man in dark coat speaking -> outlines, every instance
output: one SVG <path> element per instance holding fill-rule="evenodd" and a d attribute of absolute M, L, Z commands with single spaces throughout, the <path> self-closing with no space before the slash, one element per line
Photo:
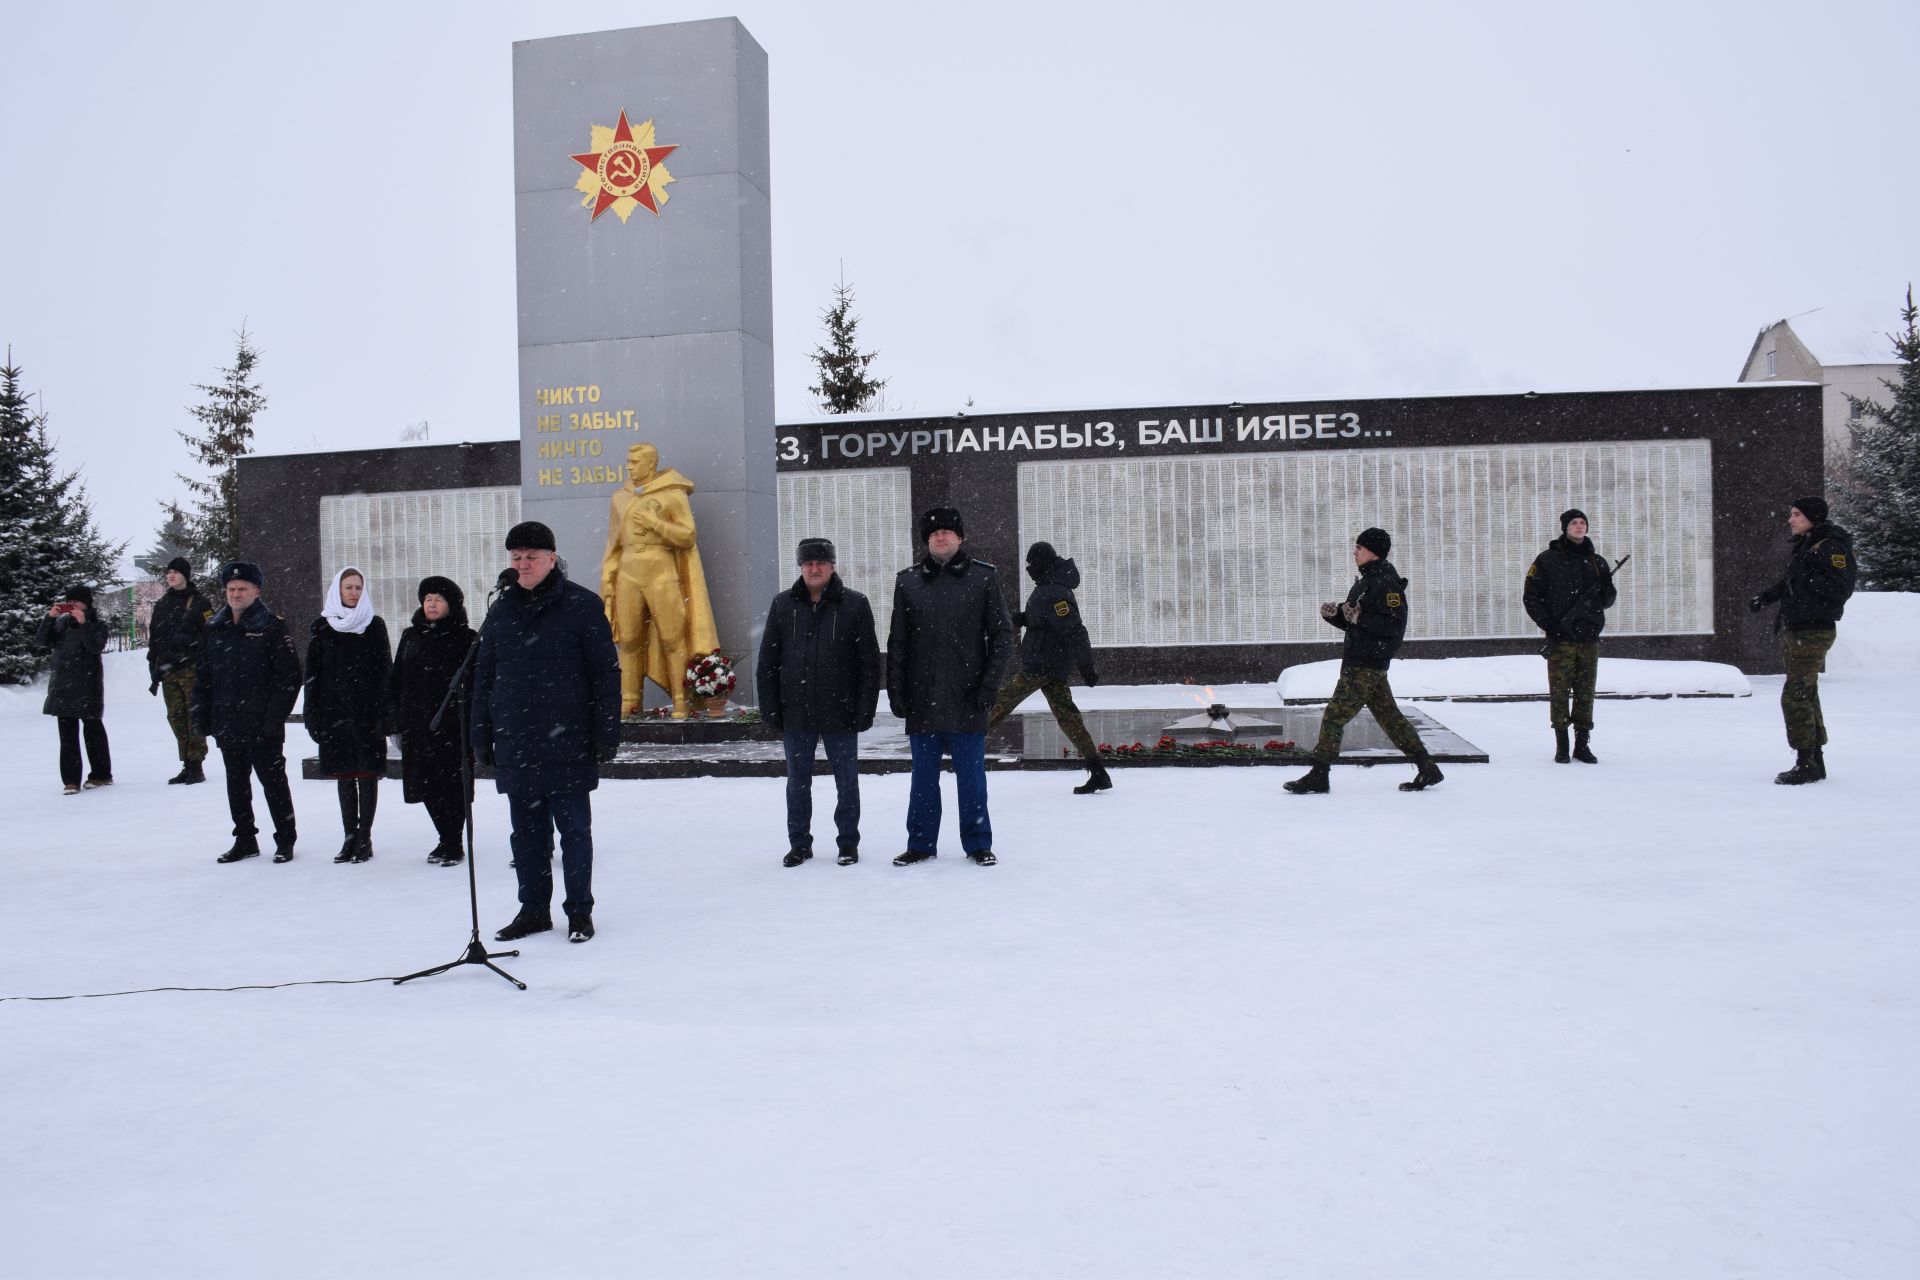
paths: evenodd
<path fill-rule="evenodd" d="M 835 778 L 837 801 L 834 815 L 839 866 L 858 862 L 860 808 L 857 737 L 872 726 L 879 692 L 879 649 L 872 610 L 866 595 L 846 588 L 837 572 L 835 545 L 825 538 L 805 538 L 798 544 L 797 559 L 800 575 L 791 588 L 775 597 L 770 607 L 756 665 L 757 692 L 763 721 L 782 734 L 786 759 L 788 850 L 782 865 L 797 867 L 812 857 L 811 794 L 816 740 L 823 746 Z"/>
<path fill-rule="evenodd" d="M 994 565 L 970 558 L 963 545 L 964 527 L 960 511 L 943 506 L 926 512 L 918 525 L 926 556 L 897 575 L 887 654 L 887 693 L 891 712 L 905 720 L 913 758 L 905 851 L 893 861 L 899 867 L 934 859 L 941 819 L 940 776 L 942 755 L 951 757 L 956 780 L 961 845 L 969 859 L 982 866 L 994 865 L 984 760 L 988 715 L 1014 655 L 1013 629 Z"/>
<path fill-rule="evenodd" d="M 505 542 L 516 577 L 481 628 L 473 691 L 472 745 L 481 762 L 494 767 L 496 789 L 508 797 L 520 910 L 495 938 L 510 941 L 552 929 L 552 858 L 555 830 L 560 841 L 570 942 L 585 942 L 593 936 L 591 793 L 598 785 L 598 763 L 613 759 L 620 742 L 618 657 L 600 597 L 567 579 L 558 565 L 554 535 L 543 523 L 525 522 L 511 529 Z"/>

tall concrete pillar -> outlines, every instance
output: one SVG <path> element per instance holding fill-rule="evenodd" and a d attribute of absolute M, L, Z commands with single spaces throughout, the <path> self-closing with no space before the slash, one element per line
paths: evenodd
<path fill-rule="evenodd" d="M 658 446 L 661 463 L 690 477 L 700 549 L 723 649 L 741 659 L 737 670 L 748 690 L 758 626 L 777 584 L 767 59 L 739 21 L 728 18 L 518 42 L 512 51 L 523 517 L 550 524 L 574 580 L 597 591 L 610 496 L 623 482 L 628 446 L 645 441 Z"/>

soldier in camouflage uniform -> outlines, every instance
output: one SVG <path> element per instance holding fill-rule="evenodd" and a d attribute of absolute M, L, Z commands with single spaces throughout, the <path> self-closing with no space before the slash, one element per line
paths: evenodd
<path fill-rule="evenodd" d="M 149 627 L 148 658 L 151 694 L 164 695 L 168 723 L 176 739 L 181 770 L 167 781 L 171 784 L 197 784 L 205 781 L 203 763 L 208 753 L 206 737 L 194 733 L 191 724 L 191 705 L 202 632 L 215 611 L 193 583 L 190 563 L 182 556 L 170 561 L 164 575 L 168 590 L 153 606 Z"/>
<path fill-rule="evenodd" d="M 1789 513 L 1788 526 L 1793 535 L 1786 576 L 1751 599 L 1750 608 L 1756 613 L 1772 602 L 1779 605 L 1774 624 L 1776 632 L 1784 631 L 1784 662 L 1786 673 L 1781 702 L 1789 745 L 1796 751 L 1796 764 L 1774 780 L 1781 785 L 1799 785 L 1826 779 L 1823 749 L 1828 740 L 1818 696 L 1818 680 L 1827 653 L 1836 639 L 1838 621 L 1854 588 L 1857 571 L 1848 532 L 1828 520 L 1828 505 L 1822 497 L 1798 498 Z"/>
<path fill-rule="evenodd" d="M 1586 513 L 1573 508 L 1560 516 L 1562 534 L 1534 559 L 1527 572 L 1523 594 L 1524 609 L 1545 634 L 1551 723 L 1556 737 L 1555 762 L 1566 763 L 1572 758 L 1590 764 L 1599 763 L 1590 748 L 1599 639 L 1605 624 L 1605 612 L 1618 598 L 1606 559 L 1598 554 L 1589 538 Z M 1569 753 L 1568 726 L 1574 731 L 1574 745 Z"/>
<path fill-rule="evenodd" d="M 1024 610 L 1014 615 L 1015 625 L 1027 629 L 1020 650 L 1020 669 L 1002 686 L 989 720 L 989 728 L 999 725 L 1016 706 L 1037 690 L 1041 691 L 1064 735 L 1079 750 L 1091 773 L 1087 781 L 1074 789 L 1074 794 L 1091 794 L 1111 788 L 1112 782 L 1067 684 L 1075 667 L 1089 687 L 1098 683 L 1089 636 L 1078 609 L 1074 591 L 1081 578 L 1072 558 L 1061 558 L 1048 542 L 1035 542 L 1027 553 L 1026 568 L 1035 585 Z"/>
<path fill-rule="evenodd" d="M 1322 618 L 1345 633 L 1341 674 L 1322 718 L 1322 728 L 1308 773 L 1283 785 L 1294 794 L 1324 793 L 1330 791 L 1329 766 L 1337 759 L 1345 725 L 1365 706 L 1391 741 L 1418 765 L 1416 776 L 1398 789 L 1418 792 L 1441 782 L 1444 777 L 1412 726 L 1397 707 L 1387 677 L 1387 669 L 1404 636 L 1408 618 L 1407 583 L 1386 558 L 1391 548 L 1391 537 L 1381 528 L 1368 528 L 1357 537 L 1353 555 L 1360 574 L 1344 602 L 1329 602 L 1319 607 Z"/>

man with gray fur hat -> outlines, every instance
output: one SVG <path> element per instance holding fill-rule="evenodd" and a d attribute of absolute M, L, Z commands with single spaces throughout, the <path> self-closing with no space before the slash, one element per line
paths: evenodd
<path fill-rule="evenodd" d="M 782 733 L 786 761 L 788 849 L 782 865 L 795 868 L 812 857 L 812 785 L 816 743 L 823 745 L 835 778 L 837 801 L 834 815 L 839 866 L 858 862 L 860 804 L 857 747 L 858 734 L 872 727 L 880 687 L 880 657 L 873 611 L 867 596 L 845 587 L 837 572 L 837 553 L 830 539 L 802 538 L 797 550 L 798 580 L 771 601 L 756 665 L 756 686 L 763 722 Z"/>

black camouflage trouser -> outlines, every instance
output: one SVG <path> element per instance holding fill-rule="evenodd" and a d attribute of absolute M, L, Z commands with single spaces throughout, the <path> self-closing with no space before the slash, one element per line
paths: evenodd
<path fill-rule="evenodd" d="M 1017 672 L 1002 686 L 990 717 L 989 728 L 997 727 L 1017 706 L 1037 689 L 1043 693 L 1050 709 L 1063 733 L 1089 764 L 1098 764 L 1100 760 L 1097 746 L 1086 728 L 1081 714 L 1066 683 L 1037 673 Z"/>
<path fill-rule="evenodd" d="M 169 725 L 176 739 L 179 758 L 185 764 L 203 763 L 208 754 L 207 739 L 193 733 L 191 726 L 191 701 L 195 678 L 195 669 L 189 665 L 175 668 L 162 678 L 161 685 Z"/>
<path fill-rule="evenodd" d="M 1417 759 L 1427 754 L 1417 732 L 1396 705 L 1385 670 L 1345 665 L 1322 717 L 1320 736 L 1311 756 L 1318 764 L 1331 764 L 1338 756 L 1345 727 L 1363 707 L 1370 711 L 1390 740 L 1409 757 Z"/>
<path fill-rule="evenodd" d="M 1782 691 L 1781 703 L 1789 746 L 1798 752 L 1823 748 L 1828 740 L 1818 696 L 1818 676 L 1823 671 L 1826 654 L 1836 640 L 1837 628 L 1828 627 L 1785 632 L 1784 642 L 1786 678 Z"/>
<path fill-rule="evenodd" d="M 1593 707 L 1597 673 L 1598 643 L 1582 644 L 1564 641 L 1551 643 L 1545 654 L 1548 674 L 1551 727 L 1562 730 L 1570 725 L 1590 729 L 1593 725 Z"/>

